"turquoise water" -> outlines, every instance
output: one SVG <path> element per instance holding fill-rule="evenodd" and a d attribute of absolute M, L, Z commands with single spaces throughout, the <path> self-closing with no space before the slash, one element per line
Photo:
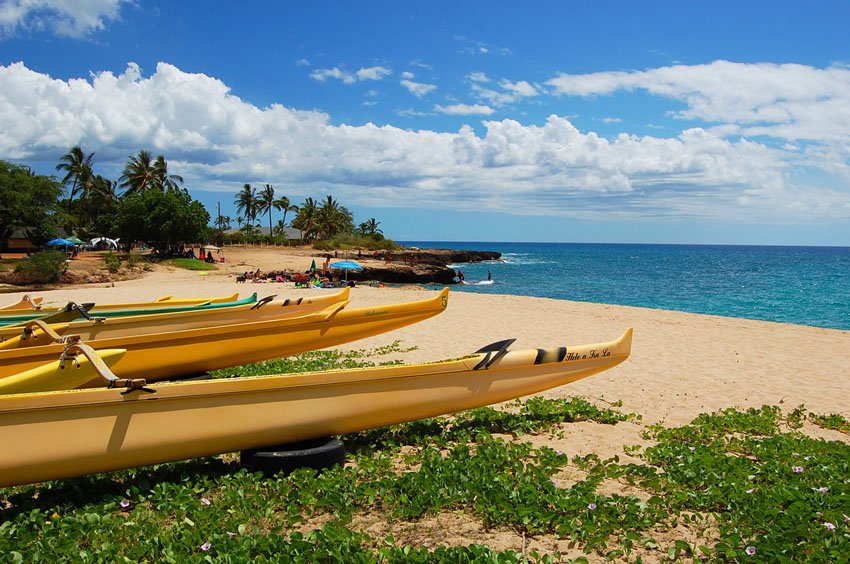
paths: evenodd
<path fill-rule="evenodd" d="M 799 247 L 594 244 L 432 242 L 404 242 L 407 246 L 497 251 L 502 253 L 503 262 L 453 265 L 464 272 L 467 285 L 452 288 L 460 291 L 522 295 L 591 302 L 627 305 L 773 321 L 850 330 L 850 247 Z M 492 273 L 493 283 L 486 284 L 488 270 Z"/>

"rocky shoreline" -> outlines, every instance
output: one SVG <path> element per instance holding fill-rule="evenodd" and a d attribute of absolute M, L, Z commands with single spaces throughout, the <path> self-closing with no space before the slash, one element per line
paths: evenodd
<path fill-rule="evenodd" d="M 493 251 L 479 251 L 436 249 L 424 249 L 420 250 L 407 250 L 376 257 L 384 260 L 384 266 L 365 265 L 362 271 L 349 273 L 348 278 L 356 280 L 367 280 L 391 283 L 438 284 L 452 284 L 457 283 L 455 270 L 447 265 L 462 263 L 476 263 L 490 261 L 497 261 L 501 259 L 501 253 Z"/>
<path fill-rule="evenodd" d="M 501 260 L 501 253 L 493 251 L 481 251 L 438 249 L 406 249 L 399 251 L 359 252 L 355 254 L 350 252 L 342 253 L 327 253 L 320 255 L 332 262 L 339 260 L 354 260 L 363 267 L 360 271 L 351 270 L 347 272 L 347 279 L 358 283 L 375 282 L 402 284 L 436 284 L 449 285 L 458 283 L 455 270 L 447 265 L 454 264 L 475 263 Z"/>

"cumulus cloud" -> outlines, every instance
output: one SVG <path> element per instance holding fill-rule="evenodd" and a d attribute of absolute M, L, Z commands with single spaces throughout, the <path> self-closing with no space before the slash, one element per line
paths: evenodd
<path fill-rule="evenodd" d="M 422 97 L 437 89 L 436 85 L 424 83 L 416 82 L 408 79 L 400 80 L 400 84 L 406 88 L 410 93 L 418 97 Z"/>
<path fill-rule="evenodd" d="M 551 115 L 543 124 L 531 125 L 508 119 L 485 121 L 479 134 L 468 125 L 453 133 L 402 129 L 388 125 L 334 125 L 325 112 L 300 111 L 278 105 L 260 108 L 235 96 L 224 82 L 208 75 L 187 73 L 168 63 L 160 63 L 149 77 L 132 62 L 122 73 L 98 72 L 89 77 L 61 81 L 17 63 L 0 68 L 0 159 L 54 162 L 75 143 L 95 152 L 98 169 L 119 171 L 129 155 L 144 147 L 165 154 L 174 173 L 183 175 L 190 190 L 196 187 L 233 193 L 245 182 L 285 183 L 292 194 L 331 193 L 352 205 L 439 208 L 449 199 L 456 210 L 489 210 L 515 214 L 547 214 L 567 217 L 700 218 L 747 221 L 788 219 L 850 218 L 850 196 L 845 192 L 795 183 L 792 168 L 802 162 L 827 174 L 846 174 L 849 151 L 806 145 L 793 152 L 743 138 L 731 139 L 708 128 L 690 128 L 668 138 L 622 134 L 610 140 L 578 129 L 566 117 Z M 458 115 L 491 115 L 489 106 L 437 106 L 436 111 Z"/>
<path fill-rule="evenodd" d="M 46 31 L 62 36 L 80 38 L 105 28 L 106 24 L 118 18 L 121 4 L 127 0 L 88 0 L 81 2 L 73 2 L 65 0 L 3 0 L 0 4 L 0 38 L 13 36 L 20 31 Z"/>
<path fill-rule="evenodd" d="M 621 71 L 584 74 L 560 74 L 546 83 L 554 94 L 574 96 L 599 96 L 621 91 L 643 90 L 652 94 L 684 102 L 687 107 L 671 114 L 682 119 L 696 119 L 714 123 L 735 124 L 736 134 L 750 136 L 765 135 L 787 140 L 850 141 L 850 68 L 834 66 L 822 69 L 798 64 L 742 63 L 716 61 L 709 64 L 685 66 L 678 65 L 641 71 Z"/>

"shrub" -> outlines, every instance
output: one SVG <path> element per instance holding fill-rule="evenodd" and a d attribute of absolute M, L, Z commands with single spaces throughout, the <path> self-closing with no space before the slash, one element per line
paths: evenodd
<path fill-rule="evenodd" d="M 20 275 L 25 282 L 34 283 L 53 283 L 58 282 L 67 268 L 66 258 L 64 253 L 60 251 L 51 250 L 40 252 L 29 257 L 28 259 L 20 261 L 15 267 L 15 273 Z"/>
<path fill-rule="evenodd" d="M 104 262 L 107 268 L 110 273 L 117 273 L 120 268 L 121 264 L 121 260 L 119 256 L 114 252 L 110 251 L 104 257 Z"/>
<path fill-rule="evenodd" d="M 128 255 L 127 262 L 128 266 L 132 267 L 140 263 L 143 259 L 142 254 L 136 250 L 131 250 Z"/>

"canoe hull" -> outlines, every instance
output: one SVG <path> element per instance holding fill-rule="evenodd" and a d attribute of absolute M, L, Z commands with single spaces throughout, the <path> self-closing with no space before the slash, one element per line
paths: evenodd
<path fill-rule="evenodd" d="M 148 382 L 177 378 L 212 370 L 281 357 L 349 342 L 379 334 L 425 320 L 444 311 L 447 305 L 448 293 L 446 288 L 436 298 L 414 302 L 365 308 L 343 309 L 345 302 L 332 305 L 322 311 L 307 316 L 227 325 L 109 339 L 98 339 L 87 343 L 98 348 L 120 348 L 128 350 L 113 370 L 119 378 L 145 378 Z M 36 368 L 57 359 L 64 349 L 62 343 L 42 346 L 0 350 L 0 378 Z M 94 379 L 85 386 L 101 386 L 102 382 Z M 69 389 L 58 380 L 54 389 Z"/>
<path fill-rule="evenodd" d="M 250 449 L 330 435 L 337 435 L 424 418 L 504 401 L 560 386 L 616 366 L 629 356 L 631 344 L 631 329 L 615 342 L 566 349 L 573 355 L 541 357 L 538 350 L 510 352 L 488 367 L 480 367 L 484 353 L 451 362 L 241 379 L 163 384 L 154 386 L 155 393 L 136 391 L 121 396 L 118 390 L 83 390 L 0 397 L 0 444 L 6 445 L 5 456 L 0 459 L 0 487 Z"/>
<path fill-rule="evenodd" d="M 319 311 L 331 305 L 347 301 L 351 292 L 347 288 L 335 294 L 276 300 L 259 304 L 253 301 L 240 305 L 172 312 L 158 312 L 122 317 L 109 317 L 96 320 L 80 319 L 60 324 L 50 323 L 53 330 L 60 335 L 77 335 L 85 342 L 92 344 L 97 340 L 131 337 L 148 334 L 187 330 L 231 324 L 274 320 L 300 316 Z M 27 336 L 25 342 L 20 338 L 24 331 L 23 327 L 0 327 L 0 350 L 43 345 L 51 342 L 48 336 L 42 333 Z"/>

